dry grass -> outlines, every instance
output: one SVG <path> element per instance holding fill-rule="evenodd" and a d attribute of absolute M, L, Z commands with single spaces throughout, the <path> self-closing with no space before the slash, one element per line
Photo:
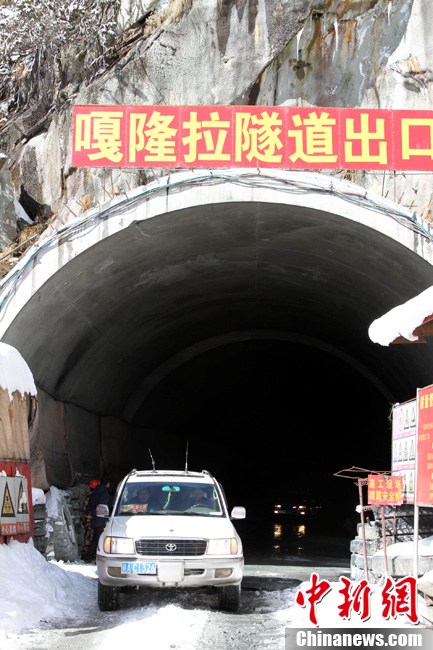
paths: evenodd
<path fill-rule="evenodd" d="M 0 278 L 3 278 L 14 266 L 19 259 L 37 240 L 40 235 L 46 227 L 46 224 L 36 224 L 34 225 L 24 227 L 18 234 L 13 243 L 0 254 Z"/>

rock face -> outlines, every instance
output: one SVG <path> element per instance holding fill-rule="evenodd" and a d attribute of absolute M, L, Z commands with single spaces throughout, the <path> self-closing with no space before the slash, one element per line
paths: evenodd
<path fill-rule="evenodd" d="M 0 213 L 1 217 L 0 230 L 0 250 L 4 250 L 12 241 L 16 235 L 17 221 L 17 214 L 15 209 L 14 196 L 10 178 L 10 174 L 7 164 L 7 156 L 4 154 L 0 154 Z"/>
<path fill-rule="evenodd" d="M 20 201 L 33 223 L 50 221 L 54 227 L 126 190 L 147 182 L 148 170 L 75 169 L 71 167 L 71 106 L 75 104 L 217 104 L 298 105 L 430 109 L 433 48 L 427 29 L 433 20 L 433 5 L 421 0 L 224 0 L 122 1 L 105 3 L 106 30 L 116 35 L 109 45 L 100 27 L 85 46 L 83 39 L 55 48 L 44 42 L 40 45 L 30 70 L 22 71 L 22 82 L 1 106 L 8 106 L 0 126 L 0 151 L 9 157 L 0 174 L 2 213 L 0 228 L 0 246 L 6 247 L 15 235 L 17 218 L 12 197 Z M 429 212 L 431 195 L 427 175 L 377 174 L 357 171 L 346 176 L 425 215 Z M 96 58 L 95 34 L 106 50 Z M 94 9 L 95 2 L 82 6 Z"/>

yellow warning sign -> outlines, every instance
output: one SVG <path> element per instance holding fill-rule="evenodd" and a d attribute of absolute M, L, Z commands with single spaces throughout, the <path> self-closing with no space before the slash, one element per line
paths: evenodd
<path fill-rule="evenodd" d="M 6 483 L 3 499 L 3 502 L 1 512 L 1 517 L 15 517 L 15 514 L 10 492 L 9 487 Z"/>
<path fill-rule="evenodd" d="M 27 495 L 23 487 L 23 483 L 21 480 L 18 495 L 18 501 L 17 514 L 28 514 L 29 510 L 28 511 L 28 506 Z"/>

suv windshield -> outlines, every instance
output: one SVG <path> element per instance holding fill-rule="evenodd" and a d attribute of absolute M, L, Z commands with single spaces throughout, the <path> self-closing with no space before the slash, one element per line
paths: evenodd
<path fill-rule="evenodd" d="M 215 485 L 203 483 L 186 482 L 146 481 L 139 482 L 127 482 L 124 486 L 116 507 L 115 516 L 128 516 L 132 514 L 141 514 L 145 515 L 152 514 L 195 514 L 213 516 L 221 516 L 223 512 L 219 495 Z"/>

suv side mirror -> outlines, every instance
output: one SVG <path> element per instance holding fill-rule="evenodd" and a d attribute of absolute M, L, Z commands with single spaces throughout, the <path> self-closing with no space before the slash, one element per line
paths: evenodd
<path fill-rule="evenodd" d="M 105 504 L 98 504 L 96 508 L 96 516 L 99 517 L 108 518 L 109 516 L 109 507 Z"/>
<path fill-rule="evenodd" d="M 230 515 L 231 519 L 245 519 L 246 517 L 246 511 L 245 507 L 239 506 L 235 506 L 232 510 Z"/>

